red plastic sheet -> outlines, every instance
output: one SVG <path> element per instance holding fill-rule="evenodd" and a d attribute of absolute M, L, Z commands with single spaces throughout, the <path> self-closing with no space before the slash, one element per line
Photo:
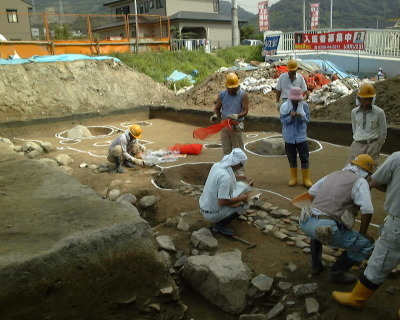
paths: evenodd
<path fill-rule="evenodd" d="M 183 145 L 179 144 L 176 144 L 168 149 L 172 150 L 170 151 L 175 151 L 181 153 L 181 154 L 196 155 L 200 154 L 203 147 L 203 145 L 201 144 L 187 144 Z"/>
<path fill-rule="evenodd" d="M 220 122 L 222 123 L 215 124 L 205 128 L 199 128 L 194 130 L 193 133 L 193 138 L 203 140 L 209 136 L 219 132 L 225 127 L 230 127 L 231 124 L 233 124 L 231 120 L 227 119 L 224 120 Z"/>

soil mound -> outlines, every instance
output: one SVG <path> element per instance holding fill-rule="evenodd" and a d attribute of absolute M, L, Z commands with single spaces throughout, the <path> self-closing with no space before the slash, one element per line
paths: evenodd
<path fill-rule="evenodd" d="M 22 120 L 65 117 L 76 114 L 97 113 L 101 115 L 114 111 L 155 104 L 163 104 L 173 97 L 173 91 L 168 90 L 164 85 L 156 83 L 151 78 L 132 69 L 124 64 L 111 60 L 83 60 L 68 62 L 38 63 L 15 65 L 0 65 L 0 94 L 2 98 L 0 102 L 0 122 L 6 122 L 16 120 Z"/>
<path fill-rule="evenodd" d="M 373 84 L 376 91 L 376 100 L 375 104 L 385 111 L 388 126 L 389 125 L 400 125 L 400 119 L 399 115 L 400 107 L 400 75 L 383 81 L 378 81 Z M 352 94 L 336 101 L 323 108 L 311 112 L 312 119 L 331 120 L 345 122 L 351 122 L 351 110 L 356 107 L 355 101 L 357 92 L 355 90 Z"/>

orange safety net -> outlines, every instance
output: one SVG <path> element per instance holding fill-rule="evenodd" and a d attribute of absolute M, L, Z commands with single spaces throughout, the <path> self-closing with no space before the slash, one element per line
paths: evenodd
<path fill-rule="evenodd" d="M 310 74 L 309 77 L 304 77 L 307 85 L 307 89 L 310 91 L 312 91 L 316 89 L 320 89 L 322 86 L 327 84 L 331 82 L 325 75 L 321 73 L 316 73 L 318 74 Z"/>
<path fill-rule="evenodd" d="M 203 147 L 203 145 L 201 144 L 187 144 L 183 145 L 179 144 L 175 144 L 174 146 L 168 148 L 172 151 L 178 152 L 182 154 L 195 155 L 196 155 L 200 154 Z"/>
<path fill-rule="evenodd" d="M 283 66 L 276 66 L 275 74 L 273 76 L 274 79 L 279 78 L 280 75 L 284 73 L 288 72 L 287 66 L 281 65 Z"/>
<path fill-rule="evenodd" d="M 215 124 L 205 128 L 199 128 L 194 130 L 193 133 L 193 138 L 203 140 L 209 136 L 219 132 L 225 127 L 230 127 L 232 123 L 233 124 L 234 124 L 230 119 L 226 119 L 222 121 L 220 122 L 222 123 Z"/>

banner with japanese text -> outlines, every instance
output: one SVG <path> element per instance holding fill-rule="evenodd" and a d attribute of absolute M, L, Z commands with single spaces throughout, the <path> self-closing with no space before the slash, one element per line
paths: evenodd
<path fill-rule="evenodd" d="M 302 50 L 364 50 L 364 40 L 366 32 L 364 31 L 335 31 L 337 32 L 321 33 L 316 34 L 308 33 L 295 33 L 295 49 Z"/>
<path fill-rule="evenodd" d="M 269 56 L 275 55 L 277 54 L 277 50 L 279 43 L 280 37 L 279 35 L 277 36 L 267 36 L 265 39 L 264 44 L 261 55 L 264 56 L 270 55 Z"/>
<path fill-rule="evenodd" d="M 260 32 L 261 31 L 267 31 L 269 30 L 269 26 L 268 7 L 268 1 L 258 2 L 259 23 Z"/>
<path fill-rule="evenodd" d="M 319 23 L 319 3 L 310 3 L 311 17 L 311 30 L 313 30 L 318 29 Z"/>

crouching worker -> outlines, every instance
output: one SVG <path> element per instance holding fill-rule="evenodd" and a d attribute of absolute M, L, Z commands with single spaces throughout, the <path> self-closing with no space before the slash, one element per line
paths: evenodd
<path fill-rule="evenodd" d="M 126 170 L 121 166 L 123 166 L 134 169 L 135 165 L 143 166 L 144 162 L 140 157 L 140 153 L 146 150 L 145 146 L 138 143 L 138 139 L 140 139 L 142 135 L 142 128 L 138 125 L 131 125 L 124 133 L 119 135 L 111 144 L 109 148 L 108 153 L 107 159 L 108 161 L 116 164 L 116 170 L 118 173 L 122 173 Z"/>
<path fill-rule="evenodd" d="M 244 176 L 235 177 L 235 172 L 243 168 L 247 160 L 246 154 L 239 148 L 234 148 L 230 154 L 224 156 L 222 160 L 214 164 L 210 171 L 201 196 L 199 200 L 200 209 L 203 215 L 207 220 L 215 223 L 213 227 L 213 232 L 219 232 L 226 235 L 233 235 L 234 231 L 225 226 L 245 212 L 249 205 L 245 203 L 248 201 L 248 195 L 243 193 L 250 190 L 249 185 L 252 185 L 252 181 Z M 237 182 L 237 178 L 243 181 Z"/>
<path fill-rule="evenodd" d="M 371 199 L 369 185 L 366 179 L 373 171 L 375 161 L 368 155 L 362 154 L 357 157 L 341 171 L 336 171 L 321 179 L 310 188 L 309 193 L 313 198 L 311 208 L 303 208 L 300 220 L 300 227 L 311 239 L 311 245 L 312 273 L 318 273 L 322 271 L 323 267 L 321 259 L 323 244 L 345 249 L 332 266 L 329 275 L 329 281 L 335 283 L 348 283 L 356 281 L 356 276 L 346 272 L 349 268 L 367 258 L 372 251 L 374 246 L 372 237 L 366 233 L 374 210 Z M 361 213 L 361 223 L 359 232 L 352 230 L 356 215 L 359 209 Z"/>

